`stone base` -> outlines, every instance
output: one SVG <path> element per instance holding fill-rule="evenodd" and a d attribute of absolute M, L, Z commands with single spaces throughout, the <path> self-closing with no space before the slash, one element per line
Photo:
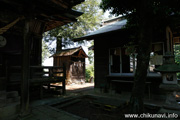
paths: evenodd
<path fill-rule="evenodd" d="M 175 95 L 172 93 L 168 93 L 166 97 L 166 101 L 165 102 L 164 107 L 168 109 L 180 110 L 180 106 L 176 100 Z"/>
<path fill-rule="evenodd" d="M 165 91 L 166 91 L 167 96 L 166 94 L 166 100 L 163 107 L 166 109 L 176 110 L 180 110 L 180 104 L 179 106 L 177 101 L 176 100 L 176 96 L 175 98 L 176 92 L 177 91 L 179 91 L 180 89 L 180 85 L 176 84 L 160 84 L 160 88 Z"/>
<path fill-rule="evenodd" d="M 20 111 L 20 97 L 18 96 L 18 92 L 16 91 L 8 92 L 4 91 L 0 91 L 0 120 L 8 120 L 15 119 L 18 115 Z"/>
<path fill-rule="evenodd" d="M 171 92 L 176 91 L 180 91 L 180 85 L 178 84 L 160 84 L 159 88 L 165 91 L 173 91 Z"/>
<path fill-rule="evenodd" d="M 175 110 L 179 110 L 180 112 L 180 105 L 175 105 L 177 106 L 173 105 L 169 105 L 167 104 L 166 106 L 166 104 L 162 106 L 166 109 Z"/>
<path fill-rule="evenodd" d="M 0 116 L 0 120 L 9 120 L 14 118 L 14 119 L 18 116 L 20 108 L 20 105 L 17 101 L 16 103 L 10 104 L 0 108 L 0 114 L 1 112 Z"/>

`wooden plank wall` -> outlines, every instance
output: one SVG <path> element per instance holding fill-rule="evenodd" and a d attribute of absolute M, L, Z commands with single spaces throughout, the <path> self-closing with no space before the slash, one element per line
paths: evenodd
<path fill-rule="evenodd" d="M 107 42 L 104 40 L 94 40 L 94 61 L 95 61 L 94 65 L 95 69 L 94 67 L 95 71 L 95 88 L 97 88 L 101 86 L 101 85 L 105 85 L 106 83 L 106 75 L 108 75 L 108 63 L 109 65 L 108 61 L 109 61 L 108 55 L 109 53 L 108 48 L 108 44 L 102 44 Z"/>
<path fill-rule="evenodd" d="M 124 46 L 125 42 L 129 41 L 128 40 L 127 37 L 115 37 L 115 35 L 113 39 L 113 37 L 103 36 L 103 38 L 95 39 L 94 42 L 94 51 L 95 71 L 95 88 L 97 88 L 101 87 L 102 84 L 106 84 L 107 80 L 107 75 L 109 75 L 109 48 L 113 48 L 120 47 Z M 147 80 L 152 82 L 152 92 L 156 93 L 160 92 L 159 89 L 159 85 L 161 82 L 161 78 L 147 78 Z M 121 79 L 126 80 L 124 79 L 132 80 L 134 79 L 129 77 L 127 78 L 120 77 L 118 78 L 116 77 L 115 79 Z M 129 68 L 129 64 L 128 66 L 124 64 L 123 63 L 123 67 L 125 67 Z M 130 89 L 128 90 L 131 91 L 131 86 L 130 86 L 126 89 Z M 123 62 L 124 61 L 128 60 L 128 58 L 124 58 Z M 122 72 L 126 72 L 129 70 L 127 69 L 126 69 Z M 115 78 L 110 78 L 113 79 Z M 107 39 L 108 38 L 110 39 Z"/>
<path fill-rule="evenodd" d="M 95 39 L 94 42 L 94 52 L 95 56 L 94 54 L 95 68 L 95 87 L 100 87 L 101 85 L 105 85 L 107 82 L 107 75 L 109 75 L 109 49 L 112 48 L 120 47 L 124 46 L 125 43 L 127 43 L 128 39 L 125 35 L 124 33 L 120 34 L 118 33 L 117 35 L 116 33 L 112 35 L 111 34 L 107 34 L 107 35 L 102 37 L 102 38 Z"/>

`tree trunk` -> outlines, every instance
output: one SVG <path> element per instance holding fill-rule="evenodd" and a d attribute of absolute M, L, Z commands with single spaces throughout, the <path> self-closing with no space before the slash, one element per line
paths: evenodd
<path fill-rule="evenodd" d="M 143 113 L 144 108 L 143 104 L 143 100 L 144 96 L 146 79 L 150 56 L 151 49 L 151 45 L 153 34 L 152 35 L 153 26 L 153 22 L 151 14 L 152 11 L 149 11 L 147 1 L 142 0 L 141 3 L 141 5 L 139 11 L 137 10 L 139 17 L 139 30 L 138 43 L 139 47 L 138 49 L 137 64 L 137 68 L 135 74 L 134 80 L 134 84 L 130 100 L 131 109 L 131 113 Z"/>
<path fill-rule="evenodd" d="M 56 49 L 56 53 L 61 51 L 62 49 L 62 37 L 58 36 L 57 37 L 56 36 L 57 40 L 56 44 L 57 43 Z"/>

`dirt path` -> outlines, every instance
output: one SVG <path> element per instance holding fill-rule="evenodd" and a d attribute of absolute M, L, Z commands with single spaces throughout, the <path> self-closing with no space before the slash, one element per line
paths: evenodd
<path fill-rule="evenodd" d="M 86 83 L 84 84 L 76 84 L 66 85 L 66 90 L 71 91 L 72 90 L 76 90 L 86 88 L 93 88 L 94 87 L 94 83 Z"/>

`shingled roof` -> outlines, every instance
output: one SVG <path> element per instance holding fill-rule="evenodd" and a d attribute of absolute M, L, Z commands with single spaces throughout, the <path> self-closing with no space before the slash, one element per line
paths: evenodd
<path fill-rule="evenodd" d="M 59 52 L 52 55 L 51 57 L 65 56 L 69 56 L 78 57 L 84 57 L 85 58 L 89 56 L 85 53 L 85 52 L 81 46 L 80 47 L 67 49 L 62 50 Z"/>

